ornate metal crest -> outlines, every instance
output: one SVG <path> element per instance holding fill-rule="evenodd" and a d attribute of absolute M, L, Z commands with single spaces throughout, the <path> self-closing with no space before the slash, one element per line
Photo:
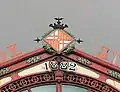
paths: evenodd
<path fill-rule="evenodd" d="M 42 40 L 42 41 L 46 43 L 44 44 L 43 48 L 45 48 L 48 52 L 53 53 L 55 52 L 60 53 L 64 50 L 64 52 L 68 54 L 68 53 L 72 52 L 72 51 L 75 47 L 75 46 L 71 44 L 75 41 L 79 42 L 77 43 L 84 42 L 79 39 L 77 40 L 76 41 L 75 37 L 68 32 L 63 29 L 68 28 L 68 25 L 66 24 L 62 24 L 61 21 L 63 18 L 53 18 L 58 21 L 57 22 L 57 23 L 51 24 L 48 26 L 53 28 L 54 29 L 50 31 L 43 36 L 42 35 L 42 39 L 37 38 L 36 40 L 33 40 L 38 42 Z"/>
<path fill-rule="evenodd" d="M 65 24 L 66 25 L 62 24 L 61 24 L 60 20 L 64 19 L 62 18 L 55 18 L 57 21 L 58 22 L 53 24 L 55 25 L 51 24 L 49 26 L 53 28 L 53 31 L 44 38 L 43 40 L 52 47 L 55 51 L 59 52 L 63 51 L 66 47 L 70 45 L 70 42 L 71 44 L 74 40 L 71 36 L 64 31 L 64 27 L 65 28 L 69 27 Z"/>

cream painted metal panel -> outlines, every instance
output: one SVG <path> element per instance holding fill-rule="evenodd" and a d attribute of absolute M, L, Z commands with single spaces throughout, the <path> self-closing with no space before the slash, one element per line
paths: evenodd
<path fill-rule="evenodd" d="M 106 82 L 111 85 L 115 87 L 120 90 L 120 82 L 114 81 L 116 80 L 108 79 L 107 78 Z"/>
<path fill-rule="evenodd" d="M 77 65 L 75 71 L 74 72 L 86 75 L 91 76 L 89 77 L 99 78 L 100 75 L 94 71 L 92 70 L 79 65 Z"/>
<path fill-rule="evenodd" d="M 1 86 L 6 83 L 10 82 L 12 79 L 11 77 L 7 77 L 0 80 L 0 86 Z"/>
<path fill-rule="evenodd" d="M 46 65 L 45 64 L 47 64 L 47 66 L 49 66 L 49 62 L 45 62 L 41 64 L 40 64 L 28 69 L 22 71 L 17 74 L 20 76 L 20 77 L 32 74 L 36 73 L 40 73 L 48 71 L 50 71 L 52 70 L 48 67 L 47 68 L 46 70 Z"/>

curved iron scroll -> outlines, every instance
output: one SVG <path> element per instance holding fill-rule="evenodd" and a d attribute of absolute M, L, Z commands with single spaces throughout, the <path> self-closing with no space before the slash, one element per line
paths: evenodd
<path fill-rule="evenodd" d="M 36 85 L 41 84 L 51 83 L 55 82 L 55 74 L 52 72 L 46 72 L 48 73 L 43 73 L 29 76 L 22 78 L 13 82 L 8 84 L 5 86 L 1 88 L 0 87 L 0 92 L 19 92 L 21 90 L 25 89 L 27 87 Z"/>
<path fill-rule="evenodd" d="M 64 84 L 70 84 L 68 85 L 74 84 L 78 86 L 81 85 L 79 86 L 83 86 L 87 88 L 88 90 L 88 92 L 119 92 L 118 90 L 111 86 L 96 79 L 83 75 L 74 73 L 75 72 L 71 72 L 59 70 L 60 71 L 56 70 L 53 72 L 48 72 L 36 74 L 21 78 L 6 85 L 0 88 L 0 92 L 19 92 L 19 91 L 24 89 L 28 87 L 30 87 L 28 88 L 40 85 L 48 85 L 48 83 L 51 84 L 58 82 L 58 80 L 57 82 L 58 76 L 55 74 L 60 74 L 59 76 L 61 80 L 59 81 Z M 65 58 L 61 57 L 56 57 L 51 59 L 52 61 L 56 61 L 54 60 L 62 62 L 64 61 L 71 62 L 68 58 L 67 61 Z M 62 71 L 62 73 L 58 73 L 60 72 Z"/>
<path fill-rule="evenodd" d="M 80 85 L 89 88 L 87 89 L 92 89 L 87 92 L 119 92 L 119 91 L 109 85 L 106 84 L 93 78 L 86 76 L 78 74 L 76 74 L 72 72 L 64 72 L 63 77 L 63 83 L 70 84 Z"/>
<path fill-rule="evenodd" d="M 19 92 L 21 90 L 25 89 L 27 87 L 31 87 L 36 86 L 40 84 L 44 84 L 49 85 L 46 83 L 53 83 L 57 82 L 56 79 L 55 74 L 52 72 L 47 72 L 45 73 L 37 74 L 25 77 L 10 83 L 5 86 L 4 85 L 1 89 L 0 87 L 0 92 Z M 89 76 L 85 76 L 78 74 L 76 74 L 72 72 L 65 72 L 64 71 L 63 76 L 61 83 L 66 84 L 72 85 L 70 84 L 80 85 L 86 87 L 87 87 L 88 91 L 89 92 L 119 92 L 119 91 L 112 87 L 104 83 L 93 78 L 87 77 Z"/>

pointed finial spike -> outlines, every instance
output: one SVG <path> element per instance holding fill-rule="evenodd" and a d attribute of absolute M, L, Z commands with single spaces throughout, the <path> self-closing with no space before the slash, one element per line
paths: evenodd
<path fill-rule="evenodd" d="M 84 42 L 79 38 L 80 39 L 76 40 L 78 43 Z"/>
<path fill-rule="evenodd" d="M 38 43 L 42 40 L 37 37 L 34 41 L 36 41 Z"/>

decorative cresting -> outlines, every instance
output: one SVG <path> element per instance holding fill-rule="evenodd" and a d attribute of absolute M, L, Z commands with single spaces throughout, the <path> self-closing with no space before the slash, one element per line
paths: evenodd
<path fill-rule="evenodd" d="M 69 34 L 64 31 L 64 27 L 65 28 L 69 27 L 65 24 L 66 25 L 62 24 L 61 24 L 60 20 L 64 19 L 62 18 L 55 18 L 56 21 L 57 19 L 57 23 L 54 23 L 54 25 L 52 24 L 48 25 L 53 28 L 53 31 L 44 38 L 43 40 L 52 47 L 55 51 L 60 52 L 66 48 L 66 47 L 70 45 L 70 42 L 71 44 L 74 40 Z"/>
<path fill-rule="evenodd" d="M 37 36 L 37 39 L 33 40 L 36 41 L 38 44 L 41 40 L 43 43 L 43 48 L 48 52 L 53 54 L 53 53 L 57 54 L 55 53 L 60 54 L 63 50 L 64 52 L 64 53 L 68 54 L 72 52 L 73 50 L 74 48 L 75 50 L 75 46 L 73 42 L 77 41 L 75 42 L 80 43 L 84 41 L 80 40 L 80 39 L 81 38 L 77 39 L 70 33 L 63 29 L 68 28 L 68 25 L 66 24 L 62 24 L 61 21 L 63 18 L 53 18 L 58 21 L 57 22 L 57 23 L 51 24 L 48 26 L 53 28 L 53 30 L 51 30 L 43 35 L 41 39 L 40 40 Z"/>
<path fill-rule="evenodd" d="M 7 68 L 1 68 L 0 71 L 0 76 L 1 76 L 8 73 L 9 71 L 9 69 Z"/>
<path fill-rule="evenodd" d="M 108 71 L 109 75 L 115 78 L 120 79 L 120 72 L 118 72 L 114 70 L 109 69 Z"/>
<path fill-rule="evenodd" d="M 60 29 L 64 30 L 64 28 L 68 28 L 68 25 L 64 24 L 61 24 L 60 20 L 64 19 L 62 18 L 53 18 L 58 21 L 56 22 L 58 23 L 54 23 L 54 25 L 52 24 L 48 25 L 54 29 Z"/>
<path fill-rule="evenodd" d="M 74 84 L 81 85 L 92 89 L 90 90 L 88 91 L 90 92 L 119 92 L 119 91 L 112 87 L 102 82 L 87 76 L 82 75 L 73 73 L 71 72 L 64 72 L 63 77 L 63 83 L 70 84 Z"/>

